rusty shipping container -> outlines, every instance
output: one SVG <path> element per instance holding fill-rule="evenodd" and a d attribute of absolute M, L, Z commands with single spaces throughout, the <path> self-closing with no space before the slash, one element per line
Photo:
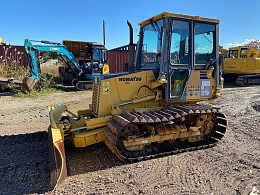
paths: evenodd
<path fill-rule="evenodd" d="M 127 71 L 128 59 L 128 45 L 124 45 L 126 46 L 123 46 L 109 50 L 108 50 L 106 54 L 107 64 L 109 65 L 110 73 L 115 73 L 120 72 Z M 136 51 L 136 44 L 134 44 L 135 48 Z"/>
<path fill-rule="evenodd" d="M 24 46 L 5 45 L 0 45 L 0 65 L 18 66 L 29 67 L 29 64 L 26 52 Z"/>
<path fill-rule="evenodd" d="M 7 44 L 2 44 L 4 45 L 0 45 L 0 66 L 4 66 L 3 65 L 11 67 L 19 67 L 30 68 L 30 62 L 28 59 L 28 57 L 24 46 L 13 45 Z M 41 72 L 40 61 L 39 62 L 40 55 L 40 51 L 36 51 L 38 68 L 39 69 L 39 73 Z"/>

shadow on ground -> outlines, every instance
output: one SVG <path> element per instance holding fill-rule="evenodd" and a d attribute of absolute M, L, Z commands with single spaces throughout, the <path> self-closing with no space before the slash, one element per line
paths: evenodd
<path fill-rule="evenodd" d="M 237 88 L 238 87 L 235 82 L 225 82 L 224 84 L 224 88 Z"/>
<path fill-rule="evenodd" d="M 54 88 L 56 90 L 64 92 L 75 92 L 78 90 L 73 86 L 68 84 L 60 85 L 60 84 L 56 86 L 51 87 Z"/>
<path fill-rule="evenodd" d="M 122 163 L 116 156 L 116 155 L 111 152 L 104 142 L 102 142 L 87 147 L 85 148 L 75 148 L 73 144 L 69 143 L 65 144 L 65 149 L 67 168 L 68 176 L 78 175 L 83 174 L 85 174 L 89 172 L 93 172 L 98 170 L 102 170 L 110 168 L 124 164 L 127 164 L 127 162 Z"/>
<path fill-rule="evenodd" d="M 48 142 L 48 134 L 45 130 L 40 132 L 25 134 L 0 136 L 0 182 L 1 186 L 0 190 L 0 194 L 40 194 L 47 193 L 50 189 L 50 172 L 49 165 Z M 68 176 L 78 175 L 109 168 L 117 166 L 122 164 L 112 152 L 108 148 L 104 143 L 100 143 L 84 148 L 75 148 L 73 144 L 69 143 L 65 143 L 65 148 Z"/>
<path fill-rule="evenodd" d="M 0 136 L 0 184 L 1 182 L 0 194 L 24 194 L 43 193 L 48 191 L 50 187 L 49 164 L 48 160 L 47 135 L 47 131 L 43 131 L 39 132 L 27 134 L 11 135 Z"/>

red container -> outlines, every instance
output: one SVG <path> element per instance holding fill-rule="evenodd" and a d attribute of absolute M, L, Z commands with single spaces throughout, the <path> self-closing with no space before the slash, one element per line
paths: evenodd
<path fill-rule="evenodd" d="M 128 45 L 124 45 L 126 46 L 123 46 L 113 49 L 107 51 L 106 54 L 107 63 L 109 66 L 110 73 L 114 73 L 126 71 L 125 68 L 128 63 Z M 135 46 L 136 48 L 136 43 Z"/>
<path fill-rule="evenodd" d="M 29 65 L 26 52 L 24 48 L 24 46 L 3 45 L 0 45 L 0 65 L 5 64 L 5 65 L 14 66 L 21 66 L 28 67 Z"/>
<path fill-rule="evenodd" d="M 0 45 L 0 66 L 4 65 L 7 66 L 21 66 L 27 68 L 28 68 L 30 63 L 29 63 L 26 51 L 25 50 L 24 46 L 5 45 Z M 37 59 L 39 71 L 40 73 L 39 56 L 39 51 L 37 51 Z"/>

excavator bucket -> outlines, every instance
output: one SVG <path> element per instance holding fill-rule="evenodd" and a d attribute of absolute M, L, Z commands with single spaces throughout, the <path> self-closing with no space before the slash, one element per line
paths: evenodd
<path fill-rule="evenodd" d="M 51 189 L 52 191 L 55 187 L 55 186 L 60 184 L 61 183 L 66 179 L 67 175 L 66 163 L 65 156 L 64 141 L 62 138 L 62 136 L 60 131 L 57 127 L 55 123 L 52 111 L 52 109 L 50 109 L 50 120 L 51 124 L 48 129 L 48 144 L 49 156 L 50 172 L 50 176 L 51 180 L 50 181 Z"/>
<path fill-rule="evenodd" d="M 34 88 L 36 84 L 39 80 L 38 78 L 26 77 L 23 79 L 23 84 L 26 90 L 28 91 L 32 91 Z"/>

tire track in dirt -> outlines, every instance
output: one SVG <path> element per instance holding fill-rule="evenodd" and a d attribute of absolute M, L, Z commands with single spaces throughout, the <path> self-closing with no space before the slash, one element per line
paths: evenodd
<path fill-rule="evenodd" d="M 260 178 L 260 150 L 260 138 L 259 133 L 260 113 L 251 106 L 257 106 L 259 101 L 259 87 L 224 89 L 222 92 L 223 96 L 211 104 L 219 107 L 227 115 L 228 123 L 228 129 L 223 139 L 216 147 L 173 155 L 140 162 L 128 163 L 120 163 L 113 153 L 108 150 L 105 144 L 98 144 L 85 148 L 66 147 L 66 158 L 68 162 L 69 176 L 62 185 L 58 187 L 52 192 L 48 192 L 49 186 L 49 171 L 47 145 L 47 138 L 43 135 L 38 134 L 39 129 L 46 129 L 49 123 L 48 121 L 43 122 L 48 103 L 64 103 L 74 112 L 83 108 L 87 108 L 90 101 L 90 93 L 80 92 L 55 94 L 35 100 L 14 100 L 10 102 L 4 102 L 0 107 L 1 126 L 0 135 L 0 177 L 4 175 L 5 179 L 0 180 L 1 185 L 0 194 L 101 194 L 149 194 L 212 194 L 216 195 L 231 194 L 249 194 L 254 186 L 259 190 Z M 32 122 L 22 122 L 23 119 L 29 120 L 32 115 Z M 16 136 L 6 136 L 12 133 Z M 13 117 L 16 120 L 8 120 Z M 41 119 L 40 114 L 44 115 Z"/>
<path fill-rule="evenodd" d="M 256 159 L 252 161 L 244 163 L 244 166 L 241 162 L 241 158 L 243 162 L 245 158 L 248 159 L 248 154 L 244 155 L 245 154 L 239 154 L 235 150 L 227 152 L 223 152 L 222 149 L 214 148 L 213 151 L 207 154 L 206 159 L 212 159 L 210 165 L 207 169 L 206 175 L 210 178 L 214 178 L 213 185 L 213 189 L 218 189 L 216 192 L 219 191 L 219 186 L 222 186 L 227 194 L 232 194 L 237 193 L 246 194 L 252 187 L 254 185 L 260 181 L 259 173 L 260 169 L 258 168 L 253 168 L 255 163 Z M 251 174 L 253 170 L 254 174 Z"/>
<path fill-rule="evenodd" d="M 205 176 L 205 172 L 206 170 L 204 164 L 205 164 L 203 160 L 203 154 L 206 150 L 210 149 L 206 149 L 202 152 L 198 150 L 196 151 L 191 152 L 194 153 L 192 154 L 197 153 L 196 157 L 193 157 L 191 153 L 183 154 L 182 154 L 181 158 L 178 158 L 178 161 L 175 163 L 181 166 L 177 169 L 179 170 L 178 177 L 180 178 L 176 178 L 176 182 L 178 182 L 182 184 L 182 186 L 186 186 L 181 189 L 181 193 L 193 193 L 197 191 L 202 192 L 212 192 L 213 188 L 210 180 L 207 174 Z"/>

